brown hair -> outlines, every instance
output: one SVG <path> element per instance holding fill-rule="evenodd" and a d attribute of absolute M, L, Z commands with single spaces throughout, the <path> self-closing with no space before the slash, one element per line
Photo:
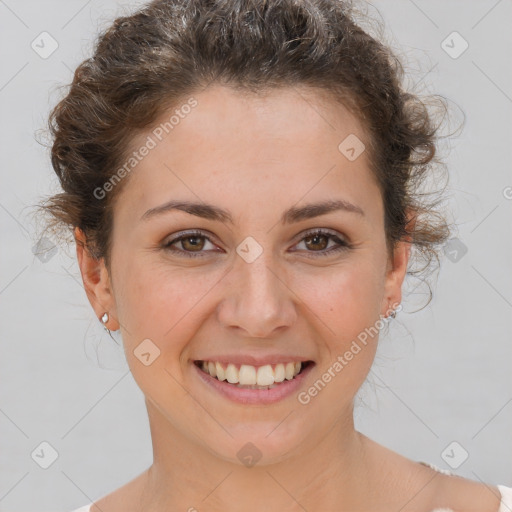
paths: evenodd
<path fill-rule="evenodd" d="M 381 189 L 385 211 L 385 233 L 389 248 L 408 235 L 414 250 L 410 258 L 425 260 L 423 268 L 408 274 L 426 271 L 451 233 L 442 214 L 436 210 L 441 201 L 443 189 L 426 193 L 420 190 L 444 166 L 436 156 L 439 129 L 428 106 L 429 99 L 446 113 L 446 105 L 438 95 L 423 99 L 402 89 L 403 66 L 391 49 L 363 30 L 355 21 L 357 12 L 351 2 L 339 0 L 155 0 L 133 14 L 117 18 L 97 39 L 93 55 L 78 66 L 67 94 L 52 110 L 48 124 L 52 138 L 51 161 L 63 191 L 47 199 L 42 208 L 50 217 L 47 227 L 79 228 L 86 234 L 88 250 L 97 258 L 103 257 L 109 270 L 113 203 L 128 179 L 124 179 L 101 200 L 93 192 L 105 184 L 125 159 L 134 136 L 151 126 L 166 110 L 214 82 L 247 92 L 260 93 L 281 87 L 307 86 L 326 93 L 355 113 L 367 131 L 371 169 Z M 407 223 L 407 210 L 414 211 L 416 221 L 412 229 Z"/>

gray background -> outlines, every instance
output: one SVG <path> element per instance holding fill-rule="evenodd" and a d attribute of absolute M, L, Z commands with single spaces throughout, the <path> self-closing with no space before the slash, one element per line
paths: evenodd
<path fill-rule="evenodd" d="M 356 408 L 356 428 L 378 442 L 414 460 L 427 461 L 466 477 L 494 484 L 512 485 L 512 396 L 511 375 L 512 241 L 510 226 L 512 204 L 511 147 L 511 0 L 467 1 L 391 0 L 374 2 L 386 23 L 386 37 L 407 61 L 410 86 L 423 93 L 436 92 L 453 100 L 467 114 L 464 132 L 451 140 L 447 162 L 450 173 L 449 206 L 458 227 L 458 245 L 468 251 L 444 257 L 431 304 L 420 312 L 413 313 L 426 302 L 425 288 L 412 279 L 406 286 L 404 308 L 381 341 L 374 368 L 360 392 L 364 405 Z M 0 0 L 0 139 L 2 147 L 0 201 L 0 348 L 0 511 L 70 510 L 116 489 L 146 469 L 152 462 L 151 443 L 143 396 L 129 373 L 122 349 L 105 334 L 86 298 L 75 259 L 74 246 L 54 248 L 47 262 L 34 255 L 33 248 L 38 241 L 37 226 L 31 215 L 31 206 L 58 189 L 46 149 L 35 141 L 35 131 L 44 127 L 49 110 L 61 96 L 57 86 L 70 82 L 73 69 L 89 54 L 95 34 L 118 14 L 142 3 L 95 0 Z M 440 44 L 455 30 L 469 43 L 469 48 L 456 59 L 445 53 Z M 30 47 L 42 31 L 48 31 L 60 46 L 49 58 L 43 58 Z M 460 462 L 464 449 L 470 456 L 454 470 L 445 460 Z M 447 39 L 454 53 L 460 51 L 462 40 Z M 46 470 L 40 466 L 51 462 L 52 448 L 59 456 Z"/>

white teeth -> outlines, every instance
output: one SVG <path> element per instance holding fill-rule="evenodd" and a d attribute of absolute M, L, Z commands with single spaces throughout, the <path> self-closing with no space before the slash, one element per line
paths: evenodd
<path fill-rule="evenodd" d="M 295 370 L 295 366 L 294 363 L 287 363 L 285 367 L 285 377 L 287 380 L 291 380 L 293 378 Z"/>
<path fill-rule="evenodd" d="M 203 361 L 201 365 L 202 370 L 221 381 L 227 380 L 230 384 L 239 384 L 242 386 L 272 386 L 285 380 L 292 380 L 300 371 L 303 363 L 299 362 L 279 363 L 274 366 L 270 365 L 266 365 L 259 367 L 243 364 L 238 368 L 235 364 L 229 363 L 225 368 L 220 362 L 207 361 Z"/>
<path fill-rule="evenodd" d="M 255 367 L 248 365 L 241 365 L 239 373 L 239 377 L 238 382 L 243 385 L 255 385 L 257 382 L 257 376 Z"/>
<path fill-rule="evenodd" d="M 228 382 L 233 384 L 238 383 L 239 379 L 239 372 L 235 365 L 231 363 L 227 365 L 227 367 L 225 375 L 226 375 L 226 379 Z"/>
<path fill-rule="evenodd" d="M 274 373 L 274 382 L 278 382 L 276 383 L 283 382 L 285 379 L 285 369 L 284 365 L 280 363 L 281 364 L 277 364 Z"/>
<path fill-rule="evenodd" d="M 266 365 L 258 368 L 257 375 L 257 386 L 266 386 L 270 385 L 274 383 L 274 371 L 270 365 Z"/>
<path fill-rule="evenodd" d="M 216 376 L 218 380 L 223 381 L 226 379 L 225 372 L 223 368 L 220 364 L 221 363 L 216 362 L 215 364 L 216 372 Z"/>

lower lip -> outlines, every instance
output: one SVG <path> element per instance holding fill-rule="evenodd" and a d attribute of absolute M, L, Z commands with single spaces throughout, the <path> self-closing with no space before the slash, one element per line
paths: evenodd
<path fill-rule="evenodd" d="M 200 379 L 212 388 L 231 400 L 238 403 L 245 404 L 272 404 L 284 399 L 296 392 L 315 364 L 311 363 L 299 374 L 291 380 L 286 380 L 278 384 L 275 388 L 269 389 L 254 389 L 240 388 L 225 381 L 220 381 L 200 369 L 196 364 L 192 363 L 193 367 L 198 374 Z"/>

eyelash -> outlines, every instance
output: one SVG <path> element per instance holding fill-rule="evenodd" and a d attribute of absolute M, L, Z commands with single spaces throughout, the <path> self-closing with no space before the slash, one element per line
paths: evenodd
<path fill-rule="evenodd" d="M 338 252 L 352 248 L 350 244 L 329 231 L 318 229 L 306 233 L 298 243 L 302 242 L 307 238 L 311 238 L 318 235 L 325 236 L 330 240 L 334 240 L 339 245 L 328 250 L 316 251 L 306 251 L 308 252 L 319 256 L 328 256 Z M 187 257 L 193 258 L 196 257 L 205 257 L 204 250 L 196 253 L 179 249 L 171 248 L 172 245 L 183 240 L 191 237 L 204 238 L 210 242 L 213 243 L 207 235 L 200 231 L 193 231 L 182 234 L 182 235 L 167 242 L 163 246 L 164 249 L 172 252 L 181 253 Z"/>

